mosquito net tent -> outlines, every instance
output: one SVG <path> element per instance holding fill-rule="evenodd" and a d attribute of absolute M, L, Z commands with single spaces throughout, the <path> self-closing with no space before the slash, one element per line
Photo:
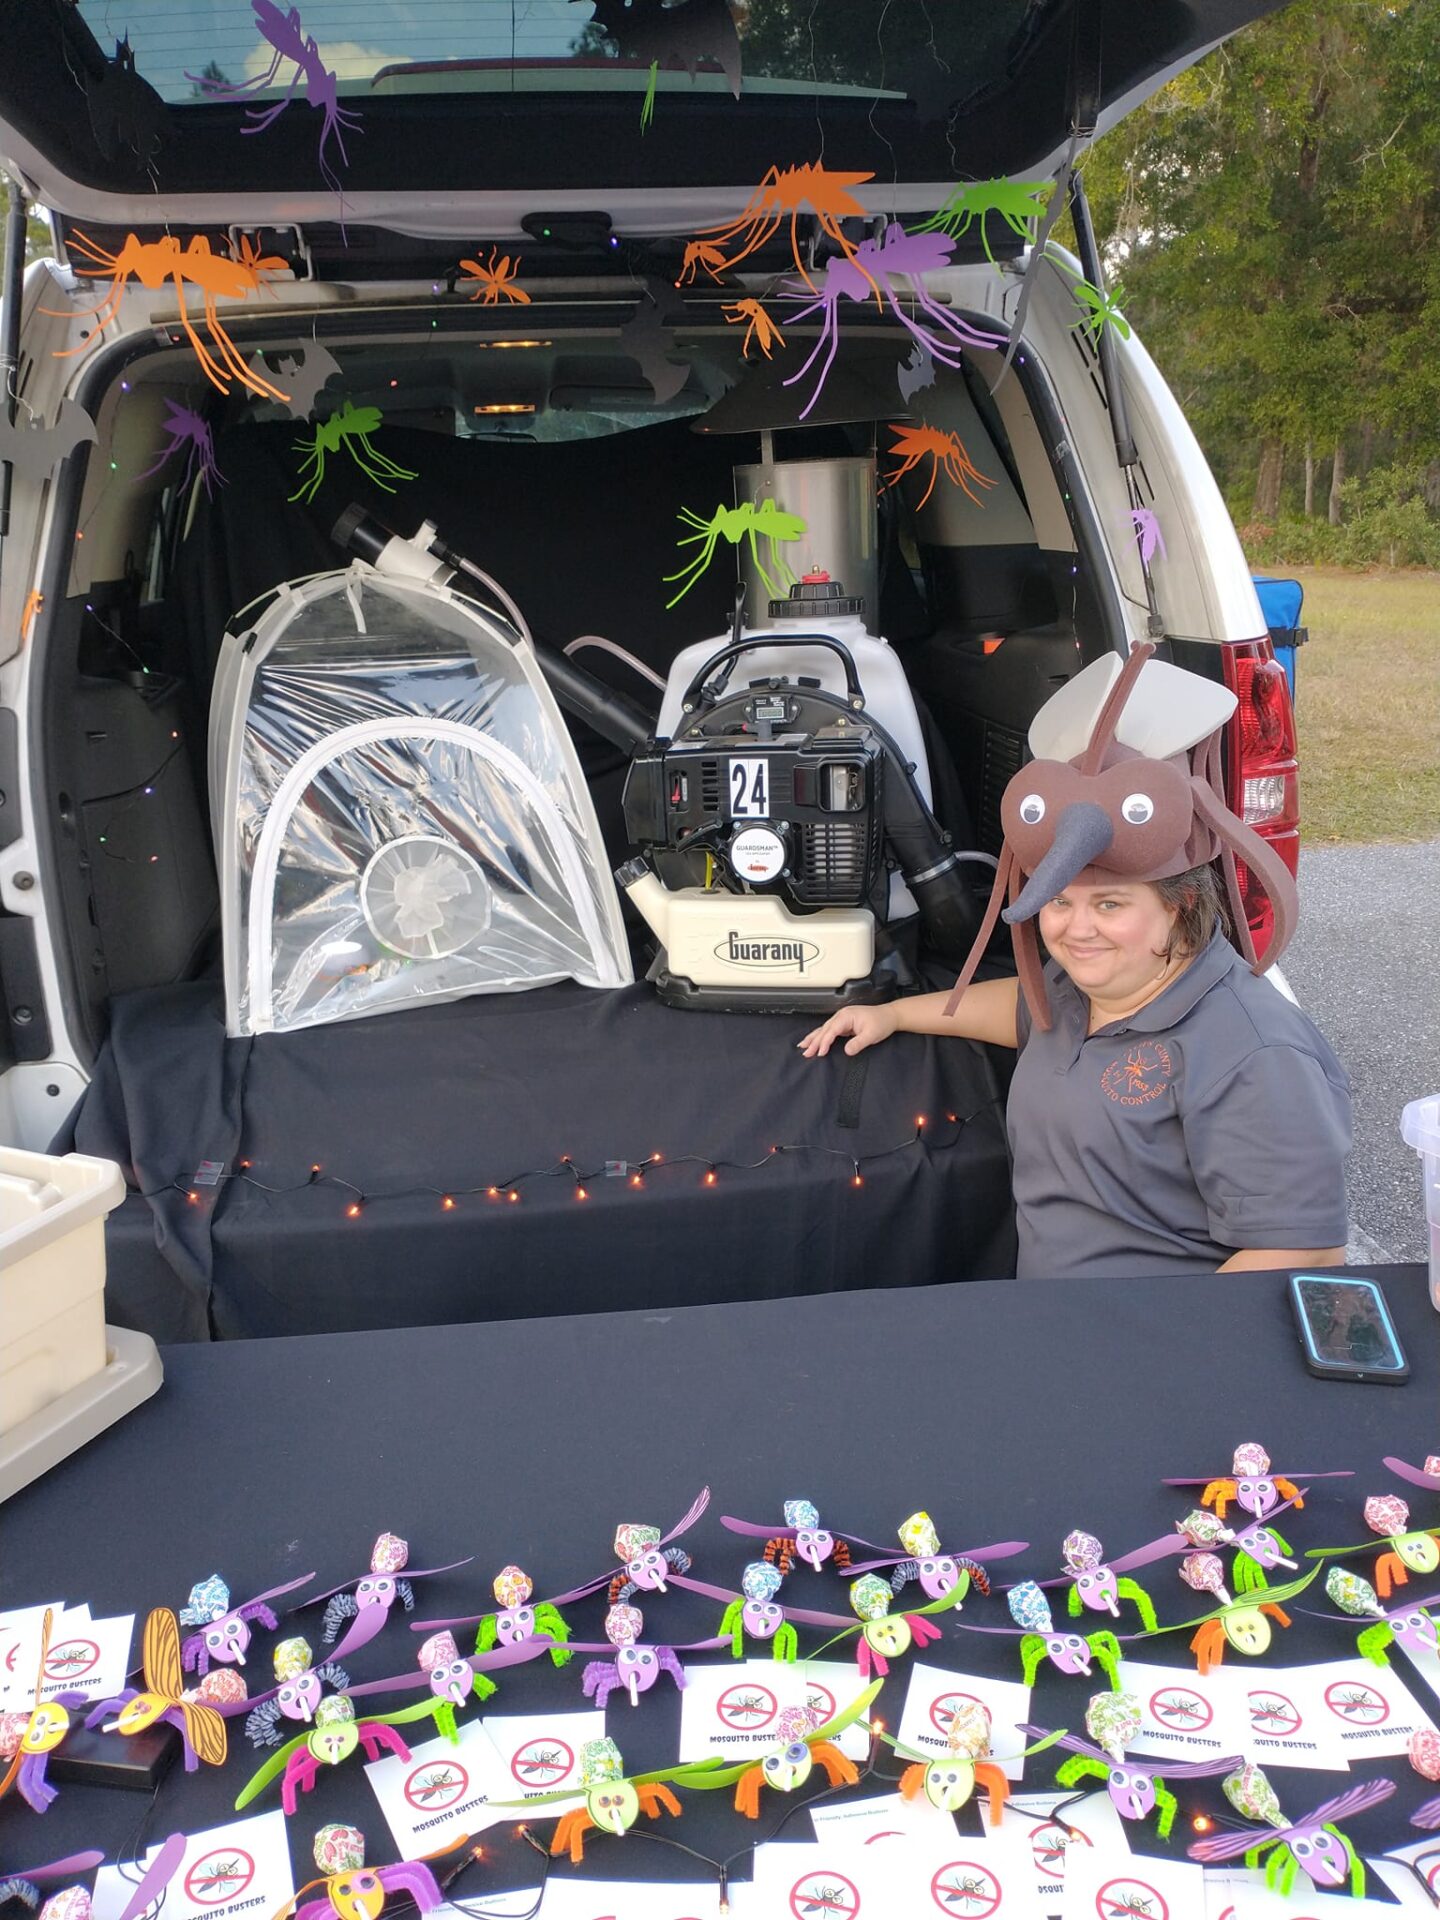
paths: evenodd
<path fill-rule="evenodd" d="M 529 645 L 474 603 L 440 585 L 393 581 L 357 565 L 278 589 L 256 622 L 226 635 L 212 699 L 209 768 L 224 930 L 227 1030 L 242 1036 L 364 1017 L 428 1001 L 524 989 L 569 977 L 595 988 L 627 984 L 632 975 L 615 892 L 584 777 L 569 735 Z"/>

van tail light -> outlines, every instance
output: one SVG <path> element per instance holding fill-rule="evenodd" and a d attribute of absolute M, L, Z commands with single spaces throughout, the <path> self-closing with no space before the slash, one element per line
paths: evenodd
<path fill-rule="evenodd" d="M 1268 841 L 1293 874 L 1298 870 L 1299 832 L 1298 775 L 1294 714 L 1285 670 L 1275 658 L 1269 638 L 1221 645 L 1223 681 L 1237 697 L 1237 708 L 1225 731 L 1227 800 L 1232 810 Z M 1258 951 L 1263 951 L 1273 931 L 1273 913 L 1265 893 L 1242 860 L 1236 864 L 1248 922 Z"/>

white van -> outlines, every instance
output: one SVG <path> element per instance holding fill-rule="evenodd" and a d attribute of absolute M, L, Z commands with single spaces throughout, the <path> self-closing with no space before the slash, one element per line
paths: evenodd
<path fill-rule="evenodd" d="M 905 757 L 951 846 L 983 856 L 999 847 L 998 803 L 1039 705 L 1086 662 L 1145 640 L 1240 696 L 1227 739 L 1229 799 L 1295 868 L 1298 822 L 1293 714 L 1235 531 L 1186 419 L 1133 331 L 1095 322 L 1074 290 L 1101 280 L 1096 259 L 1034 253 L 1035 225 L 993 211 L 960 223 L 922 289 L 934 311 L 1003 342 L 1025 302 L 1013 364 L 998 344 L 927 364 L 908 322 L 930 323 L 902 280 L 895 300 L 837 298 L 835 361 L 822 388 L 795 376 L 832 315 L 804 311 L 847 249 L 930 221 L 965 181 L 1036 182 L 1271 0 L 1118 9 L 1080 0 L 838 0 L 819 8 L 762 0 L 732 10 L 739 34 L 684 48 L 669 10 L 551 1 L 445 9 L 392 44 L 389 10 L 310 0 L 301 22 L 260 0 L 167 5 L 124 47 L 101 45 L 102 0 L 18 8 L 6 44 L 27 48 L 0 79 L 0 158 L 56 226 L 56 257 L 19 272 L 23 206 L 12 202 L 0 347 L 10 397 L 0 543 L 0 1140 L 41 1149 L 75 1122 L 120 997 L 199 989 L 221 971 L 221 864 L 237 821 L 217 820 L 208 749 L 234 717 L 211 711 L 216 675 L 284 583 L 348 564 L 330 531 L 352 500 L 403 536 L 472 561 L 519 607 L 538 643 L 587 671 L 653 730 L 676 656 L 730 630 L 737 578 L 749 588 L 747 636 L 801 573 L 855 601 L 857 658 L 904 669 L 886 723 L 920 728 Z M 575 827 L 602 879 L 636 849 L 615 731 L 575 725 L 592 817 Z M 876 478 L 832 528 L 817 503 L 792 547 L 751 542 L 761 501 L 813 481 L 839 498 L 855 465 Z M 755 246 L 731 267 L 693 249 L 706 229 L 729 231 L 749 203 Z M 952 434 L 985 486 L 957 486 L 936 448 Z M 893 481 L 922 421 L 929 451 Z M 915 904 L 893 875 L 882 916 Z M 559 667 L 549 682 L 570 714 L 581 710 Z M 710 566 L 671 599 L 707 539 Z M 635 921 L 628 932 L 642 973 L 649 934 Z M 756 339 L 757 310 L 784 338 Z M 156 1041 L 153 1073 L 177 1071 Z"/>

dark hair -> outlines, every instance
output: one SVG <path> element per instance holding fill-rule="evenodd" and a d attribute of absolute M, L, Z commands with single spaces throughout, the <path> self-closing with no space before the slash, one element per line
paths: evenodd
<path fill-rule="evenodd" d="M 1168 961 L 1179 955 L 1192 958 L 1208 945 L 1217 927 L 1230 933 L 1230 918 L 1221 881 L 1213 865 L 1204 865 L 1152 883 L 1163 904 L 1176 911 L 1176 917 L 1162 955 Z"/>

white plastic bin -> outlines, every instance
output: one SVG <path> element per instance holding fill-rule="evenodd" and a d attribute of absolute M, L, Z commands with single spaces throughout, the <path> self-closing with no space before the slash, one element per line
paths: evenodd
<path fill-rule="evenodd" d="M 1401 1130 L 1404 1139 L 1421 1157 L 1429 1240 L 1429 1286 L 1432 1305 L 1440 1312 L 1440 1093 L 1407 1104 L 1402 1111 Z"/>
<path fill-rule="evenodd" d="M 106 1369 L 104 1220 L 125 1196 L 124 1179 L 117 1164 L 77 1153 L 61 1157 L 0 1147 L 0 1433 L 8 1433 L 67 1392 Z"/>

